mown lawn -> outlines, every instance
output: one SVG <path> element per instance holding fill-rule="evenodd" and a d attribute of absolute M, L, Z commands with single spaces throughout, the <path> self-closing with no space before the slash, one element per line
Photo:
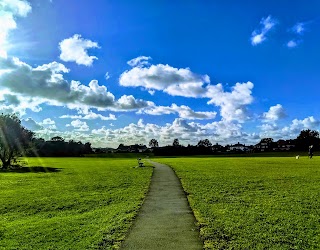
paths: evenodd
<path fill-rule="evenodd" d="M 139 208 L 148 189 L 153 168 L 148 167 L 142 168 L 134 168 L 137 164 L 136 159 L 110 159 L 88 158 L 29 158 L 27 171 L 13 172 L 0 172 L 0 249 L 113 249 L 118 248 L 133 220 Z"/>
<path fill-rule="evenodd" d="M 200 227 L 200 233 L 206 249 L 320 249 L 320 157 L 310 160 L 306 156 L 297 160 L 293 157 L 287 158 L 281 157 L 260 158 L 182 158 L 154 159 L 156 161 L 171 165 L 181 179 L 183 187 L 188 194 L 189 201 Z"/>

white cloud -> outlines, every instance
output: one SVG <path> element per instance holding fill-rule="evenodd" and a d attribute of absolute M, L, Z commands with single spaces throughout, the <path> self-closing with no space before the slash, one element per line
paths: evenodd
<path fill-rule="evenodd" d="M 269 124 L 269 123 L 261 125 L 260 127 L 262 131 L 260 134 L 260 138 L 266 137 L 270 137 L 276 140 L 281 139 L 293 139 L 297 137 L 302 130 L 308 129 L 315 130 L 319 130 L 320 128 L 320 120 L 317 119 L 312 116 L 311 116 L 301 120 L 297 119 L 292 120 L 291 124 L 288 125 L 283 127 L 280 127 L 276 124 Z"/>
<path fill-rule="evenodd" d="M 107 141 L 109 146 L 117 147 L 121 143 L 137 143 L 148 144 L 151 138 L 156 138 L 159 142 L 160 145 L 171 145 L 174 138 L 178 138 L 181 144 L 185 145 L 190 144 L 194 145 L 201 139 L 208 138 L 211 142 L 224 144 L 229 143 L 235 143 L 239 141 L 246 143 L 255 143 L 257 139 L 257 135 L 244 133 L 240 124 L 224 121 L 209 123 L 204 125 L 193 122 L 188 122 L 184 119 L 178 118 L 171 123 L 168 123 L 163 126 L 151 123 L 144 123 L 141 119 L 136 123 L 132 123 L 122 128 L 112 129 L 104 127 L 92 130 L 92 135 L 96 138 L 95 145 L 102 145 L 106 146 L 105 142 Z"/>
<path fill-rule="evenodd" d="M 41 130 L 43 129 L 43 125 L 42 127 L 41 123 L 38 123 L 35 121 L 30 117 L 26 119 L 21 119 L 21 124 L 28 129 L 32 131 L 36 131 Z"/>
<path fill-rule="evenodd" d="M 198 112 L 194 111 L 189 107 L 184 105 L 178 106 L 176 104 L 172 104 L 170 107 L 166 106 L 150 106 L 150 108 L 148 108 L 138 111 L 138 113 L 143 113 L 151 115 L 156 115 L 173 114 L 178 113 L 180 118 L 189 119 L 189 120 L 200 119 L 213 119 L 215 118 L 217 113 L 215 112 Z"/>
<path fill-rule="evenodd" d="M 144 66 L 149 65 L 149 60 L 153 59 L 150 57 L 144 56 L 140 56 L 138 57 L 130 60 L 126 63 L 132 67 L 140 67 Z"/>
<path fill-rule="evenodd" d="M 79 119 L 71 121 L 71 123 L 66 125 L 68 127 L 72 126 L 73 127 L 75 128 L 75 131 L 89 131 L 89 127 L 86 122 L 82 121 L 81 121 Z"/>
<path fill-rule="evenodd" d="M 106 80 L 110 79 L 110 75 L 109 72 L 106 72 L 105 77 Z"/>
<path fill-rule="evenodd" d="M 16 58 L 0 58 L 0 88 L 1 92 L 10 93 L 25 98 L 34 99 L 38 104 L 45 103 L 58 106 L 62 106 L 66 105 L 70 108 L 74 109 L 79 108 L 83 109 L 94 108 L 106 109 L 122 111 L 138 109 L 149 106 L 151 102 L 136 99 L 132 96 L 125 95 L 116 100 L 114 95 L 103 85 L 99 85 L 97 80 L 92 80 L 87 86 L 78 81 L 73 81 L 69 82 L 63 78 L 63 73 L 70 72 L 64 65 L 56 62 L 42 65 L 34 68 Z"/>
<path fill-rule="evenodd" d="M 60 58 L 62 60 L 68 62 L 75 62 L 79 65 L 91 66 L 92 65 L 94 60 L 99 58 L 95 56 L 89 56 L 88 53 L 88 49 L 95 48 L 100 48 L 98 44 L 99 43 L 94 42 L 90 40 L 84 39 L 78 34 L 76 34 L 69 38 L 63 40 L 59 43 L 59 47 L 61 51 Z"/>
<path fill-rule="evenodd" d="M 16 29 L 17 28 L 17 24 L 15 18 L 16 17 L 25 17 L 31 10 L 32 9 L 30 5 L 27 1 L 21 0 L 1 0 L 0 3 L 0 57 L 7 57 L 7 51 L 6 49 L 9 44 L 8 37 L 10 30 Z"/>
<path fill-rule="evenodd" d="M 231 88 L 233 90 L 230 92 L 224 92 L 221 85 L 214 88 L 209 88 L 209 91 L 206 96 L 212 99 L 207 103 L 216 105 L 220 107 L 220 114 L 224 120 L 229 121 L 233 120 L 242 122 L 249 119 L 249 115 L 247 111 L 247 106 L 253 102 L 252 91 L 254 86 L 252 82 L 245 83 L 236 83 L 236 85 Z"/>
<path fill-rule="evenodd" d="M 252 33 L 251 40 L 251 44 L 254 46 L 259 44 L 265 41 L 266 39 L 266 35 L 277 23 L 277 21 L 269 15 L 267 18 L 262 18 L 260 22 L 261 28 L 259 29 L 254 30 Z"/>
<path fill-rule="evenodd" d="M 47 118 L 43 120 L 40 124 L 44 126 L 44 127 L 48 129 L 55 130 L 57 129 L 55 122 L 55 121 L 50 118 Z"/>
<path fill-rule="evenodd" d="M 121 110 L 131 110 L 144 108 L 149 106 L 154 105 L 154 103 L 149 101 L 145 101 L 140 99 L 136 99 L 131 95 L 123 95 L 115 104 L 115 108 Z"/>
<path fill-rule="evenodd" d="M 109 116 L 104 116 L 100 114 L 95 113 L 91 111 L 90 110 L 87 114 L 83 115 L 64 115 L 59 117 L 62 118 L 77 119 L 92 120 L 96 119 L 107 120 L 117 120 L 115 115 L 113 114 L 109 114 Z"/>
<path fill-rule="evenodd" d="M 9 91 L 11 90 L 5 89 L 0 90 L 0 112 L 3 113 L 17 113 L 21 115 L 25 114 L 27 109 L 28 109 L 34 112 L 38 112 L 42 110 L 43 109 L 39 106 L 42 102 L 43 101 L 36 98 L 29 97 L 18 94 L 16 94 Z"/>
<path fill-rule="evenodd" d="M 55 125 L 55 121 L 50 118 L 47 118 L 43 120 L 42 123 L 44 125 Z"/>
<path fill-rule="evenodd" d="M 295 34 L 302 35 L 304 33 L 305 29 L 305 24 L 307 23 L 300 22 L 296 24 L 291 28 L 292 32 L 297 33 Z"/>
<path fill-rule="evenodd" d="M 285 45 L 289 48 L 294 48 L 298 46 L 298 41 L 294 40 L 291 40 Z"/>
<path fill-rule="evenodd" d="M 201 86 L 205 83 L 209 83 L 209 77 L 206 75 L 202 76 L 191 72 L 189 68 L 180 68 L 180 69 L 172 67 L 168 65 L 159 64 L 157 65 L 152 65 L 149 67 L 135 67 L 121 74 L 119 81 L 121 86 L 132 87 L 143 87 L 149 90 L 162 90 L 167 93 L 171 95 L 176 95 L 192 97 L 197 97 L 205 91 Z M 183 92 L 178 92 L 181 90 Z"/>
<path fill-rule="evenodd" d="M 212 85 L 210 83 L 209 75 L 199 75 L 194 73 L 188 68 L 180 69 L 172 67 L 168 65 L 159 64 L 145 67 L 139 66 L 131 69 L 122 73 L 119 79 L 120 85 L 128 87 L 142 87 L 148 90 L 160 90 L 173 96 L 179 96 L 197 98 L 209 98 L 208 104 L 213 104 L 221 108 L 220 115 L 226 120 L 234 120 L 243 121 L 248 118 L 248 114 L 246 106 L 252 103 L 253 99 L 252 95 L 253 83 L 249 82 L 245 83 L 236 83 L 231 92 L 225 92 L 223 88 L 222 84 Z"/>
<path fill-rule="evenodd" d="M 264 113 L 263 116 L 264 121 L 267 122 L 274 122 L 278 120 L 286 117 L 286 114 L 284 109 L 281 104 L 276 104 L 278 105 L 272 106 L 270 107 L 269 111 Z"/>

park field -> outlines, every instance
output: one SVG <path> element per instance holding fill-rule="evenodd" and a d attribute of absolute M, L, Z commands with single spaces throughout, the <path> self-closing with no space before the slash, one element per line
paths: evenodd
<path fill-rule="evenodd" d="M 152 171 L 152 167 L 138 168 L 136 159 L 75 158 L 27 158 L 28 167 L 23 170 L 12 172 L 0 172 L 0 249 L 117 249 L 124 238 L 133 221 L 149 187 Z"/>
<path fill-rule="evenodd" d="M 281 157 L 237 158 L 232 158 L 160 158 L 154 160 L 171 166 L 181 180 L 184 189 L 187 194 L 190 205 L 199 224 L 201 237 L 204 242 L 204 249 L 320 249 L 320 158 L 309 159 L 302 156 L 298 161 L 293 157 Z"/>

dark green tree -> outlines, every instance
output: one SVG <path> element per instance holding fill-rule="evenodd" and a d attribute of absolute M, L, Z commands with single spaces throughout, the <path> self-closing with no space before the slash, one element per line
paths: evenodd
<path fill-rule="evenodd" d="M 175 138 L 173 142 L 173 146 L 175 147 L 179 147 L 180 146 L 179 139 Z"/>
<path fill-rule="evenodd" d="M 21 125 L 21 120 L 14 114 L 1 114 L 0 117 L 0 158 L 2 162 L 2 169 L 8 169 L 12 164 L 13 160 L 15 160 L 20 154 L 24 153 L 27 148 L 30 147 L 34 134 L 32 131 L 28 130 Z"/>
<path fill-rule="evenodd" d="M 301 150 L 307 150 L 310 145 L 313 145 L 315 150 L 319 150 L 319 145 L 320 143 L 319 132 L 315 130 L 306 129 L 308 130 L 302 130 L 298 136 L 295 141 L 296 143 L 296 149 Z"/>
<path fill-rule="evenodd" d="M 196 145 L 199 147 L 211 147 L 212 145 L 212 143 L 207 139 L 203 139 L 205 140 L 199 140 L 198 144 Z"/>
<path fill-rule="evenodd" d="M 153 147 L 159 147 L 158 141 L 155 139 L 151 139 L 149 143 L 149 147 L 155 148 Z"/>

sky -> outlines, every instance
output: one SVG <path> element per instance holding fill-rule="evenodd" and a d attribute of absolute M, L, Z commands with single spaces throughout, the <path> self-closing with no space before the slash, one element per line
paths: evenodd
<path fill-rule="evenodd" d="M 170 145 L 176 137 L 182 145 L 195 144 L 201 139 L 209 139 L 213 144 L 218 143 L 223 145 L 236 143 L 255 144 L 265 137 L 271 137 L 275 140 L 294 138 L 304 129 L 320 130 L 320 63 L 320 0 L 303 1 L 297 0 L 266 1 L 236 0 L 175 0 L 171 1 L 123 0 L 0 0 L 0 113 L 17 113 L 25 127 L 35 132 L 38 137 L 49 139 L 57 135 L 69 140 L 91 142 L 93 147 L 116 147 L 120 144 L 147 144 L 153 137 L 162 145 Z"/>

